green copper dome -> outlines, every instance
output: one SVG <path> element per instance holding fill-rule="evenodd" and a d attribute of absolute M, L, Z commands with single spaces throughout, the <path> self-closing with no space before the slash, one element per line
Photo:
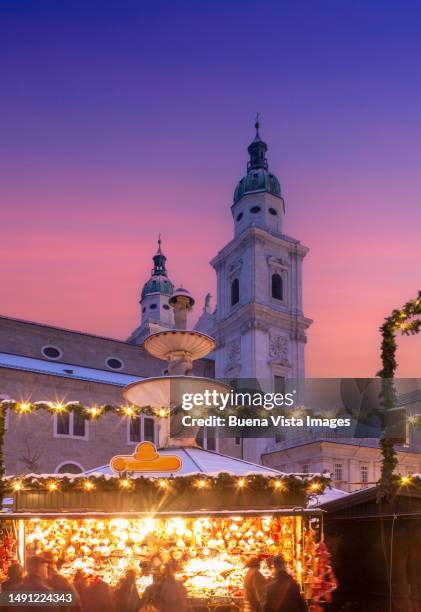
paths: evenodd
<path fill-rule="evenodd" d="M 169 296 L 171 296 L 174 290 L 174 286 L 168 277 L 166 267 L 166 257 L 161 250 L 161 241 L 159 238 L 158 243 L 158 249 L 153 258 L 154 266 L 152 270 L 151 277 L 145 284 L 141 293 L 141 301 L 148 295 L 158 293 Z"/>
<path fill-rule="evenodd" d="M 266 159 L 267 144 L 261 140 L 259 133 L 260 124 L 256 121 L 256 136 L 252 143 L 248 146 L 248 151 L 250 158 L 247 165 L 247 174 L 238 183 L 235 190 L 233 200 L 234 204 L 246 194 L 256 192 L 268 192 L 277 197 L 281 197 L 281 190 L 279 181 L 276 176 L 269 172 L 267 158 Z"/>

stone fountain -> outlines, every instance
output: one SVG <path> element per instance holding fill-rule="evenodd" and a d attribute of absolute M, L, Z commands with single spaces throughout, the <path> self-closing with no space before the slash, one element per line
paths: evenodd
<path fill-rule="evenodd" d="M 179 410 L 174 415 L 174 410 L 180 406 L 183 393 L 203 393 L 207 390 L 227 393 L 229 387 L 213 379 L 192 376 L 193 362 L 204 357 L 214 349 L 216 344 L 213 338 L 200 332 L 187 329 L 187 316 L 194 304 L 194 299 L 186 289 L 182 287 L 174 291 L 168 302 L 173 309 L 175 329 L 162 331 L 149 335 L 145 340 L 143 345 L 146 351 L 151 355 L 166 362 L 163 372 L 163 376 L 149 378 L 129 384 L 122 392 L 126 400 L 139 407 L 150 407 L 158 411 L 163 410 L 165 414 L 161 421 L 160 446 L 189 446 L 196 445 L 195 439 L 199 428 L 189 427 L 189 437 L 171 437 L 169 412 L 172 411 L 171 431 L 175 432 L 182 429 L 181 418 L 183 413 Z"/>

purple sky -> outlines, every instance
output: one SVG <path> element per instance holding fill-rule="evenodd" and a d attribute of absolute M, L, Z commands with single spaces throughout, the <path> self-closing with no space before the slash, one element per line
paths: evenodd
<path fill-rule="evenodd" d="M 307 374 L 315 376 L 371 376 L 379 369 L 379 326 L 386 315 L 420 290 L 421 146 L 420 5 L 416 2 L 230 2 L 65 2 L 0 1 L 1 94 L 0 99 L 0 193 L 2 240 L 0 313 L 123 338 L 139 323 L 138 293 L 148 275 L 157 235 L 161 231 L 171 279 L 188 287 L 198 300 L 197 316 L 206 291 L 216 292 L 213 272 L 207 263 L 232 235 L 230 208 L 234 186 L 243 174 L 256 111 L 261 111 L 262 135 L 267 142 L 270 168 L 280 179 L 287 209 L 285 231 L 311 248 L 305 264 L 305 313 L 315 321 L 308 335 Z M 419 337 L 400 342 L 400 376 L 420 376 Z"/>

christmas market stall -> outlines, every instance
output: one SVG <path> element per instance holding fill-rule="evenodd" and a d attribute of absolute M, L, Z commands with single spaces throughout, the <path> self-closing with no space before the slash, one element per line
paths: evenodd
<path fill-rule="evenodd" d="M 93 580 L 101 578 L 113 586 L 129 567 L 139 572 L 138 586 L 141 591 L 150 583 L 153 570 L 171 561 L 193 600 L 242 601 L 246 561 L 252 556 L 258 556 L 264 561 L 277 554 L 282 554 L 308 600 L 316 604 L 327 599 L 336 585 L 330 569 L 329 556 L 322 540 L 322 510 L 306 508 L 308 497 L 322 491 L 326 483 L 322 477 L 286 475 L 263 467 L 195 447 L 156 449 L 151 443 L 145 442 L 138 446 L 133 455 L 114 457 L 108 465 L 83 475 L 28 475 L 22 478 L 6 477 L 3 485 L 13 494 L 14 510 L 5 515 L 5 531 L 8 535 L 8 558 L 12 558 L 12 543 L 16 540 L 16 554 L 23 564 L 28 556 L 49 551 L 58 559 L 63 574 L 71 578 L 80 569 Z M 134 469 L 114 474 L 111 468 L 122 467 Z M 262 563 L 263 572 L 270 575 L 269 563 Z M 202 471 L 213 466 L 212 473 Z"/>

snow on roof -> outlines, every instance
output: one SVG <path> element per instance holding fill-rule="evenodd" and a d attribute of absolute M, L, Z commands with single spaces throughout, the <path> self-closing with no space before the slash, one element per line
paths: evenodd
<path fill-rule="evenodd" d="M 330 488 L 326 487 L 326 488 L 322 494 L 315 496 L 309 500 L 309 506 L 313 508 L 313 507 L 317 507 L 325 503 L 339 499 L 350 495 L 350 493 L 336 488 Z"/>
<path fill-rule="evenodd" d="M 224 472 L 240 476 L 244 476 L 248 474 L 278 475 L 282 473 L 270 468 L 212 451 L 205 450 L 198 447 L 168 447 L 157 449 L 161 455 L 176 455 L 180 457 L 182 461 L 182 469 L 174 474 L 176 476 L 181 476 L 198 473 L 204 473 L 212 475 Z M 108 464 L 86 471 L 85 475 L 99 474 L 106 475 L 114 474 Z M 168 473 L 158 472 L 144 474 L 151 478 L 168 476 Z"/>
<path fill-rule="evenodd" d="M 140 377 L 119 373 L 59 362 L 53 362 L 0 352 L 0 367 L 15 369 L 57 376 L 94 382 L 99 382 L 123 387 L 128 384 L 143 379 Z"/>

